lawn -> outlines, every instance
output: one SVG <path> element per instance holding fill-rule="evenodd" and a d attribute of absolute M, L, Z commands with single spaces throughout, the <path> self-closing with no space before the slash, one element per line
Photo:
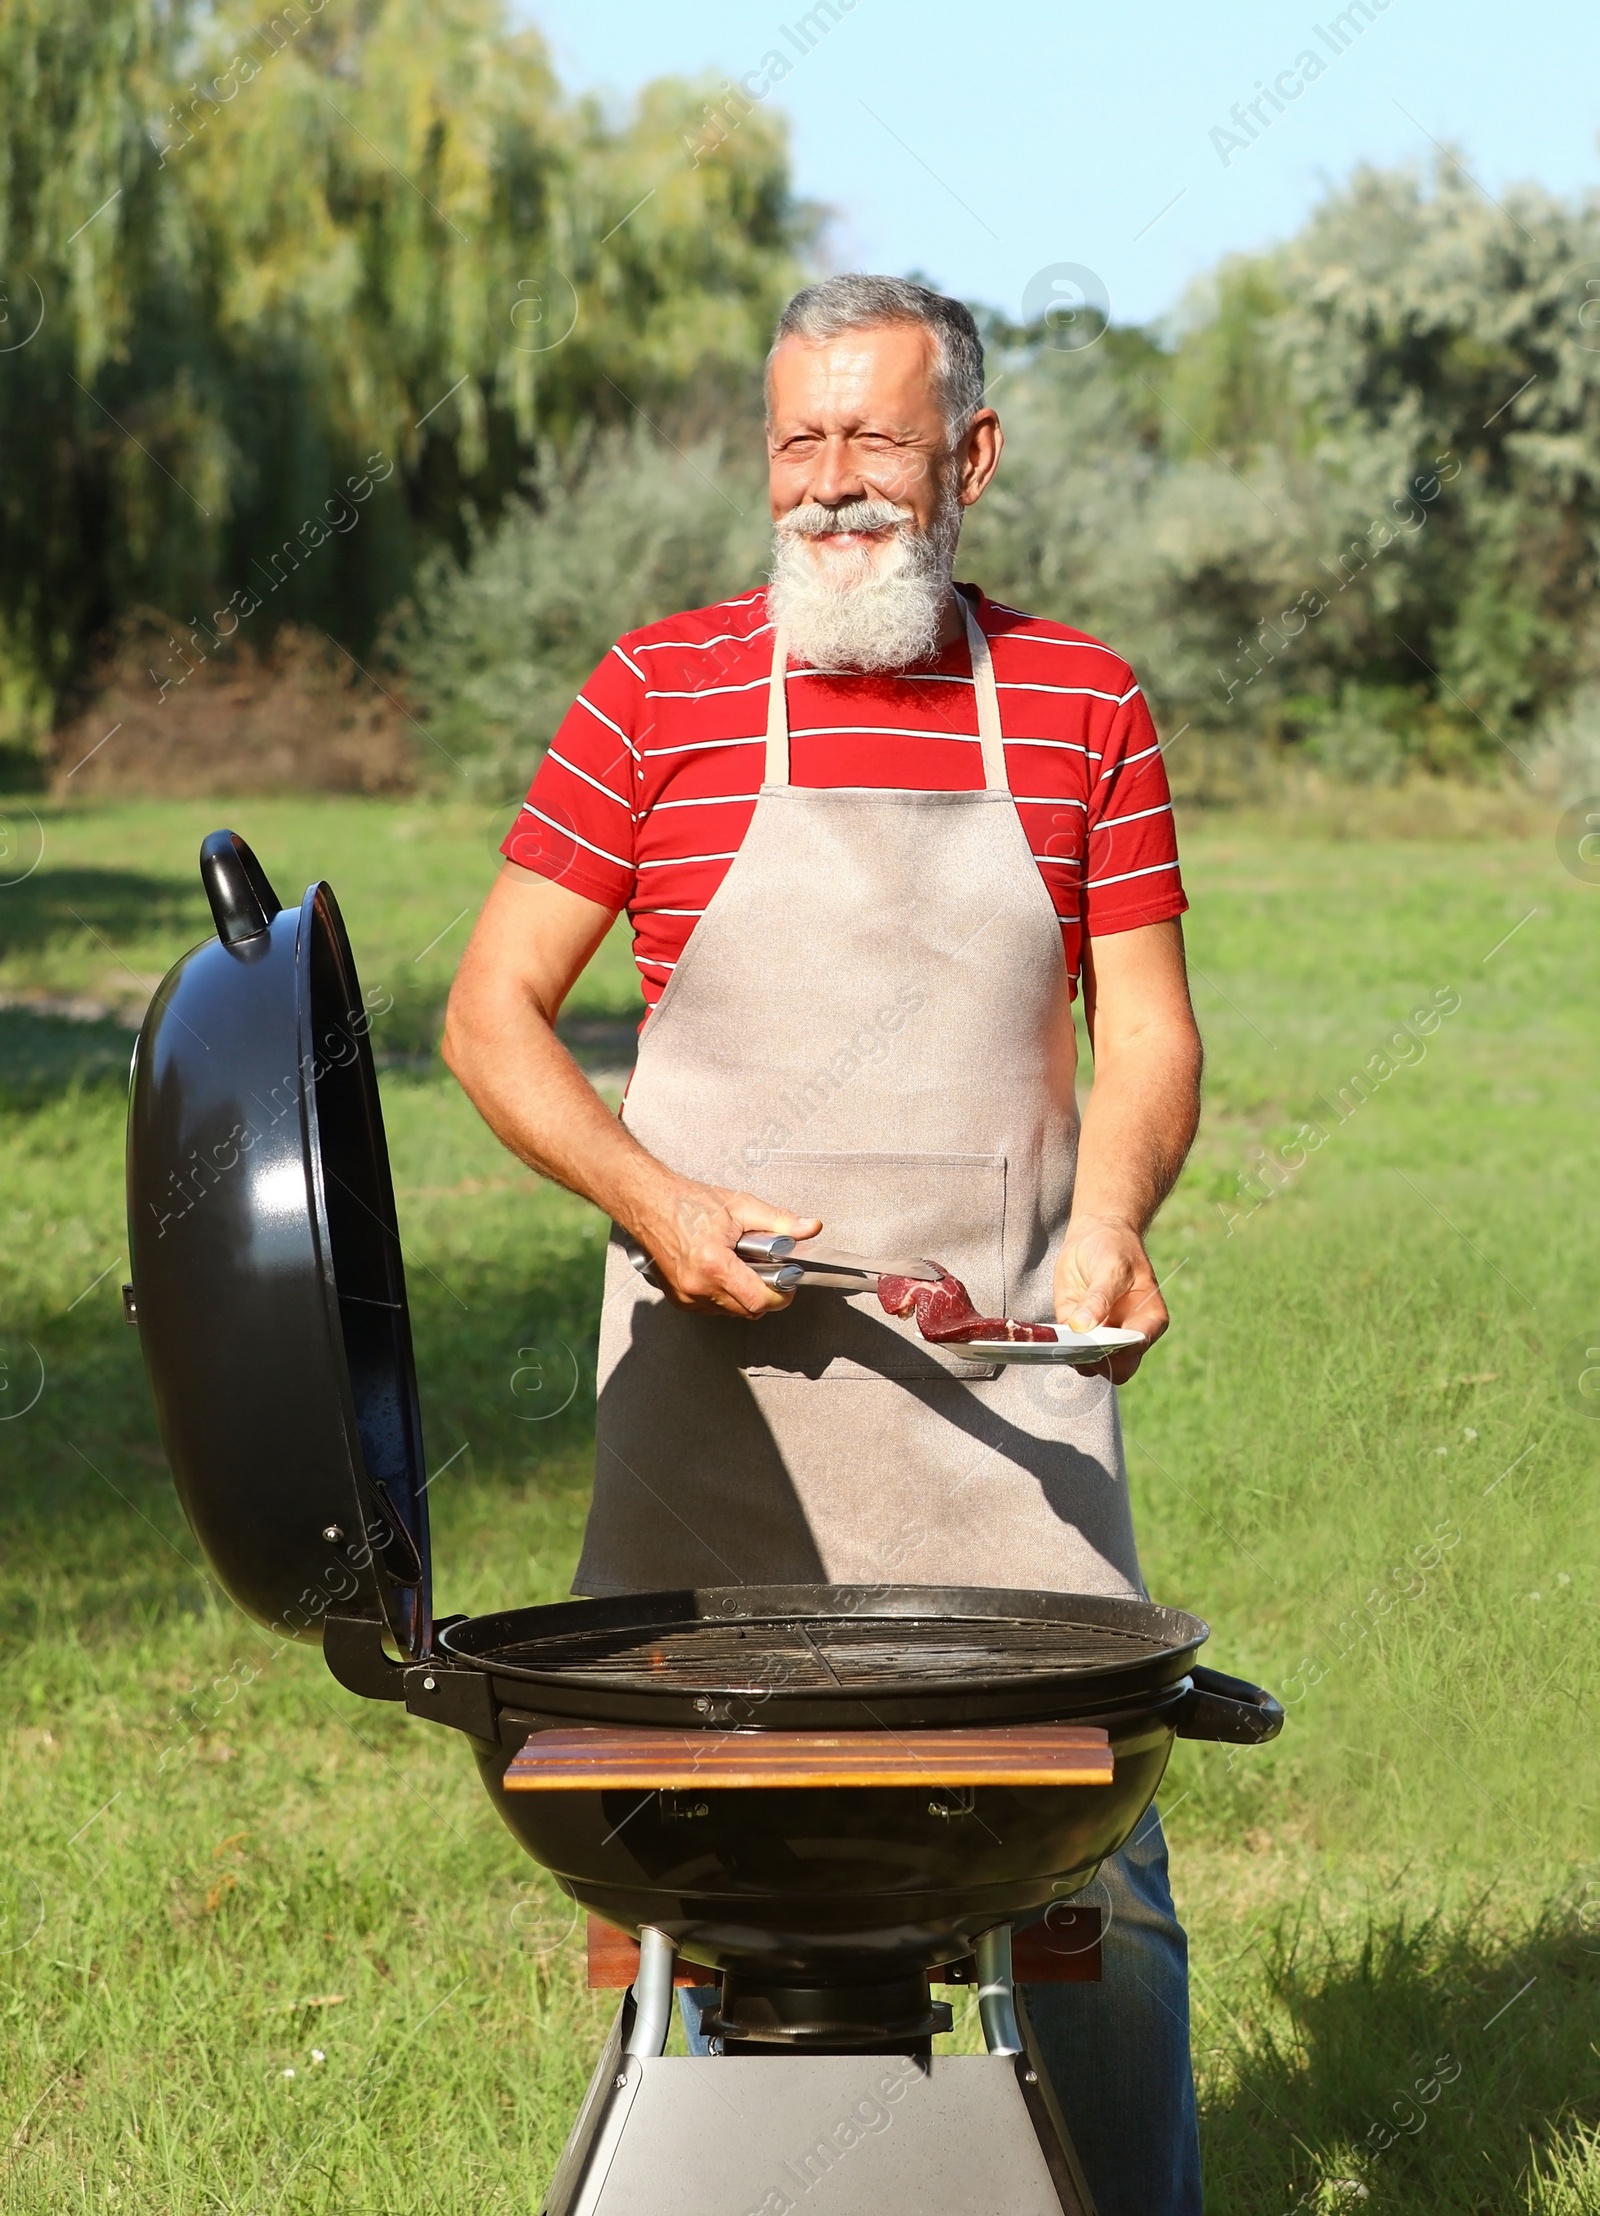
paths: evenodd
<path fill-rule="evenodd" d="M 1195 992 L 1211 1060 L 1203 1139 L 1154 1236 L 1175 1328 L 1122 1398 L 1146 1573 L 1153 1594 L 1207 1616 L 1215 1664 L 1276 1688 L 1290 1722 L 1268 1750 L 1181 1745 L 1163 1794 L 1179 1901 L 1194 1938 L 1197 2053 L 1212 2214 L 1600 2212 L 1600 1772 L 1594 1714 L 1600 1555 L 1590 1350 L 1600 1347 L 1600 1266 L 1589 1208 L 1600 1048 L 1593 1016 L 1600 892 L 1562 870 L 1552 837 L 1439 842 L 1295 837 L 1281 823 L 1207 820 L 1186 839 Z M 277 1653 L 201 1573 L 162 1463 L 133 1336 L 122 1325 L 121 1137 L 131 1009 L 207 923 L 193 861 L 203 831 L 232 819 L 290 897 L 317 874 L 336 885 L 366 981 L 394 1000 L 377 1028 L 432 1468 L 438 1606 L 457 1611 L 557 1597 L 567 1586 L 585 1501 L 602 1223 L 504 1157 L 428 1050 L 451 969 L 492 871 L 504 814 L 411 803 L 251 801 L 1 812 L 0 1069 L 0 1454 L 3 1458 L 0 1780 L 7 1816 L 0 1895 L 0 2211 L 514 2216 L 536 2207 L 609 2006 L 587 1993 L 572 1912 L 500 1829 L 456 1739 L 341 1693 L 310 1649 Z M 625 946 L 611 943 L 571 1011 L 600 1065 L 635 1004 Z"/>

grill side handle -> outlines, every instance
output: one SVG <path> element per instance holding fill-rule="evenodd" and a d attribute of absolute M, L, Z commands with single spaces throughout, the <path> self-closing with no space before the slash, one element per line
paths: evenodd
<path fill-rule="evenodd" d="M 224 827 L 206 836 L 200 848 L 200 872 L 220 940 L 230 948 L 260 937 L 283 906 L 253 850 L 237 833 Z"/>
<path fill-rule="evenodd" d="M 1260 1744 L 1275 1738 L 1282 1729 L 1285 1713 L 1281 1704 L 1266 1690 L 1246 1681 L 1197 1665 L 1190 1671 L 1190 1687 L 1177 1712 L 1175 1726 L 1178 1737 L 1235 1744 Z"/>

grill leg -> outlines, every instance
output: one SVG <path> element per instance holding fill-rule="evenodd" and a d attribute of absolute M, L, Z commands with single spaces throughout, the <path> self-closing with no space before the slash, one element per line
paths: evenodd
<path fill-rule="evenodd" d="M 641 1930 L 639 1971 L 631 1991 L 633 2022 L 624 2039 L 624 2052 L 641 2057 L 662 2055 L 665 2047 L 673 2004 L 675 1951 L 672 1941 L 660 1931 L 647 1926 Z"/>
<path fill-rule="evenodd" d="M 1097 2216 L 1096 2207 L 1047 2074 L 1020 1994 L 1013 1994 L 1014 2013 L 1023 2048 L 1016 2061 L 1019 2086 L 1065 2216 Z"/>
<path fill-rule="evenodd" d="M 668 1936 L 648 1926 L 641 1931 L 639 1971 L 632 1988 L 626 1993 L 550 2187 L 544 2216 L 590 2216 L 600 2199 L 625 2126 L 643 2080 L 644 2064 L 662 2056 L 670 2025 L 674 1987 L 675 1950 Z"/>
<path fill-rule="evenodd" d="M 1012 1958 L 1012 1933 L 1010 1924 L 1002 1924 L 981 1935 L 975 1945 L 980 2020 L 989 2054 L 1015 2056 L 1023 2052 L 1023 2040 L 1016 2013 Z"/>
<path fill-rule="evenodd" d="M 1042 2063 L 1013 1978 L 1011 1925 L 1002 1924 L 981 1935 L 975 1945 L 980 2020 L 989 2054 L 1014 2059 L 1019 2089 L 1066 2216 L 1096 2216 L 1093 2200 Z"/>
<path fill-rule="evenodd" d="M 623 2041 L 633 2025 L 632 1996 L 628 1993 L 623 1999 L 550 2184 L 541 2216 L 574 2216 L 598 2197 L 621 2135 L 621 2129 L 638 2090 L 641 2065 L 625 2054 Z"/>

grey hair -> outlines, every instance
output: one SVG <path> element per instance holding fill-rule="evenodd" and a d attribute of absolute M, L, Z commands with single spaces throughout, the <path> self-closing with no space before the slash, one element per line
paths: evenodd
<path fill-rule="evenodd" d="M 780 319 L 767 360 L 767 383 L 769 395 L 772 360 L 783 340 L 793 337 L 820 343 L 849 331 L 895 324 L 920 325 L 934 334 L 938 396 L 952 445 L 961 439 L 984 402 L 985 369 L 983 348 L 974 318 L 963 303 L 908 280 L 869 274 L 846 274 L 828 278 L 801 290 L 789 302 Z"/>

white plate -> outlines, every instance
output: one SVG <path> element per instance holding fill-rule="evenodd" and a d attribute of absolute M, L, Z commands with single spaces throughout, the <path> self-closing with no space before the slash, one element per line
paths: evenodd
<path fill-rule="evenodd" d="M 1050 1341 L 972 1341 L 948 1347 L 949 1351 L 981 1363 L 1043 1364 L 1090 1367 L 1114 1354 L 1146 1343 L 1141 1332 L 1107 1326 L 1087 1332 L 1072 1332 L 1055 1325 L 1055 1338 Z"/>

